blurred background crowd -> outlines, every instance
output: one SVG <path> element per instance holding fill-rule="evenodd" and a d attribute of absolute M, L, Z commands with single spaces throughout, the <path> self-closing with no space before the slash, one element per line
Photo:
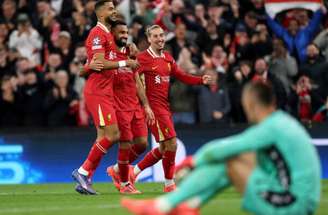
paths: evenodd
<path fill-rule="evenodd" d="M 152 24 L 160 24 L 167 33 L 167 50 L 171 52 L 177 63 L 184 71 L 194 75 L 210 74 L 215 78 L 215 84 L 208 86 L 187 86 L 173 79 L 170 92 L 171 107 L 175 122 L 184 124 L 207 123 L 225 124 L 242 123 L 246 121 L 241 105 L 241 91 L 245 83 L 252 81 L 270 82 L 275 89 L 278 107 L 287 111 L 304 122 L 328 122 L 328 34 L 326 9 L 324 7 L 314 12 L 302 9 L 295 9 L 279 14 L 274 20 L 268 16 L 264 8 L 264 0 L 155 0 L 125 0 L 117 2 L 118 8 L 127 21 L 130 31 L 130 41 L 135 43 L 141 51 L 149 46 L 144 32 L 146 27 Z M 85 107 L 83 96 L 83 89 L 86 80 L 78 76 L 80 66 L 86 62 L 86 52 L 84 43 L 89 31 L 96 24 L 96 18 L 93 12 L 95 0 L 0 0 L 1 7 L 0 22 L 0 77 L 1 83 L 0 106 L 0 126 L 88 126 L 92 121 Z"/>

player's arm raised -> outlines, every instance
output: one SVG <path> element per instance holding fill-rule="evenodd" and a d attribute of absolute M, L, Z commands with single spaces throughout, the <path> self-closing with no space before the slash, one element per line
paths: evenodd
<path fill-rule="evenodd" d="M 212 83 L 212 79 L 209 75 L 197 76 L 190 75 L 183 71 L 177 66 L 175 62 L 173 62 L 172 65 L 172 75 L 184 83 L 192 85 L 203 85 L 201 84 L 207 85 Z"/>
<path fill-rule="evenodd" d="M 148 100 L 146 95 L 144 86 L 140 78 L 138 72 L 137 74 L 136 72 L 135 77 L 137 92 L 138 96 L 145 110 L 146 117 L 147 121 L 150 125 L 153 125 L 155 123 L 155 119 L 154 114 L 151 108 L 150 107 Z"/>

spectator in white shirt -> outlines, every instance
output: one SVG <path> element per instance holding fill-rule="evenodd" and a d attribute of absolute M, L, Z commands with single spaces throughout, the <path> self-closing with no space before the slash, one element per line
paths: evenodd
<path fill-rule="evenodd" d="M 38 32 L 31 26 L 29 18 L 26 14 L 19 14 L 17 20 L 17 27 L 18 29 L 12 32 L 9 38 L 9 48 L 13 50 L 16 50 L 22 57 L 26 57 L 27 58 L 35 65 L 41 64 L 40 63 L 40 54 L 39 52 L 42 47 L 42 41 Z"/>

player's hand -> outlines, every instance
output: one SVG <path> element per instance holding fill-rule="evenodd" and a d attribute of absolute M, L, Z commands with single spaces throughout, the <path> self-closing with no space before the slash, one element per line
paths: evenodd
<path fill-rule="evenodd" d="M 211 76 L 209 75 L 203 75 L 202 77 L 202 81 L 204 85 L 208 85 L 213 84 L 213 81 Z"/>
<path fill-rule="evenodd" d="M 139 49 L 137 47 L 135 43 L 129 43 L 128 45 L 127 43 L 127 47 L 129 50 L 129 56 L 130 58 L 134 58 L 134 60 L 139 52 Z"/>
<path fill-rule="evenodd" d="M 151 125 L 155 124 L 155 117 L 153 112 L 149 105 L 145 105 L 144 110 L 145 108 L 146 119 L 148 124 Z"/>
<path fill-rule="evenodd" d="M 130 59 L 129 58 L 126 62 L 127 66 L 131 68 L 133 70 L 137 69 L 139 66 L 139 65 L 138 61 Z"/>
<path fill-rule="evenodd" d="M 103 70 L 104 66 L 103 62 L 95 58 L 97 57 L 93 56 L 92 60 L 90 62 L 89 67 L 90 69 L 95 71 L 99 71 Z"/>

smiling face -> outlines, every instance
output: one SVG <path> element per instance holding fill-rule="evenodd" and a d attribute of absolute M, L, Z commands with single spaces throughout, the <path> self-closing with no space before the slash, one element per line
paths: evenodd
<path fill-rule="evenodd" d="M 113 2 L 109 1 L 107 3 L 106 1 L 103 5 L 96 9 L 96 13 L 98 18 L 103 19 L 106 23 L 111 25 L 111 24 L 117 20 L 118 15 L 117 10 L 116 10 L 114 5 Z"/>
<path fill-rule="evenodd" d="M 160 51 L 162 51 L 164 49 L 165 43 L 165 35 L 163 29 L 161 27 L 153 26 L 147 31 L 148 37 L 148 41 L 153 49 Z"/>
<path fill-rule="evenodd" d="M 128 35 L 128 28 L 127 26 L 123 24 L 118 24 L 120 25 L 116 25 L 112 30 L 112 34 L 113 33 L 116 45 L 120 47 L 123 47 L 127 45 Z"/>

